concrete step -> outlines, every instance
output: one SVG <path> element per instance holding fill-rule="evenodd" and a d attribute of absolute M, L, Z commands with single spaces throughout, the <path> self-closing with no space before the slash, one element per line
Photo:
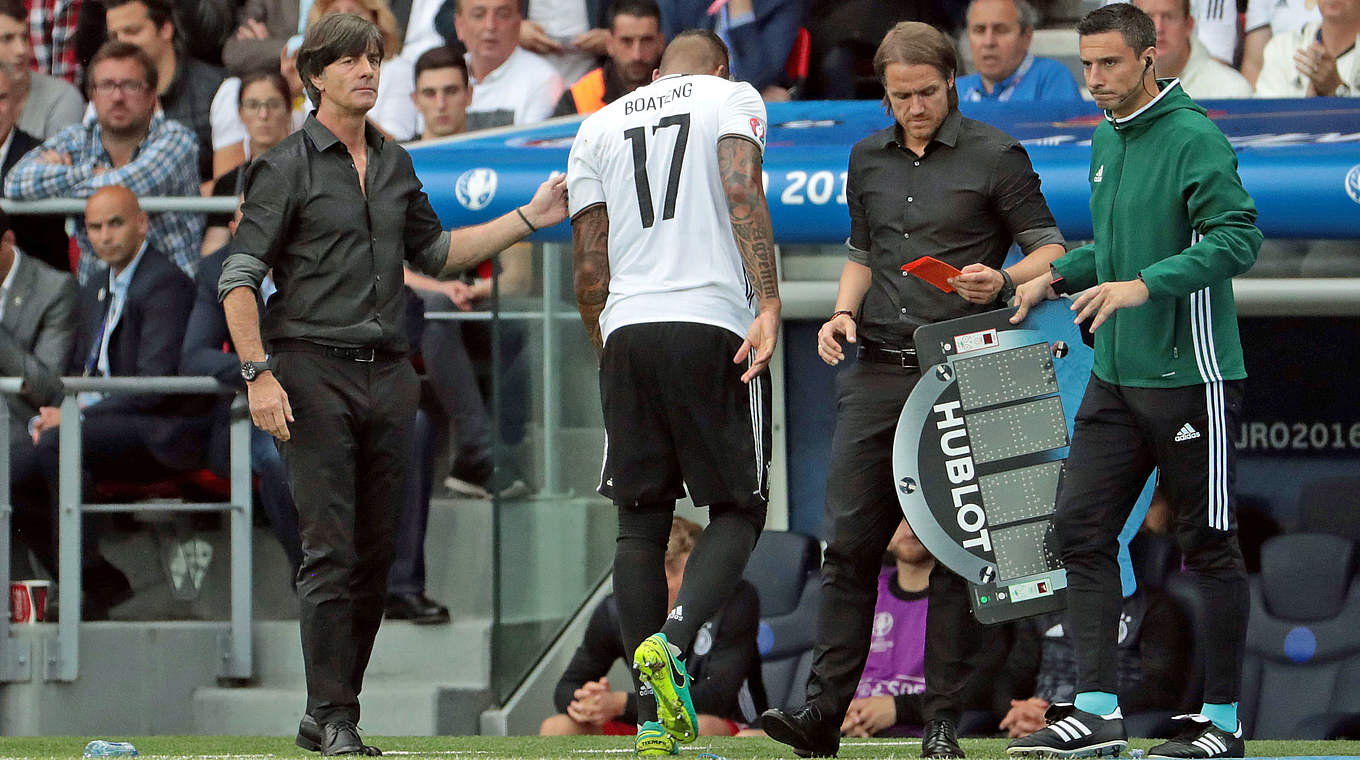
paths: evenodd
<path fill-rule="evenodd" d="M 478 715 L 490 704 L 489 690 L 474 684 L 439 683 L 401 683 L 382 681 L 366 684 L 361 697 L 363 711 L 359 723 L 363 732 L 372 735 L 423 736 L 477 733 Z M 306 689 L 266 688 L 238 689 L 207 687 L 196 690 L 193 696 L 193 733 L 203 735 L 295 736 L 306 702 Z"/>

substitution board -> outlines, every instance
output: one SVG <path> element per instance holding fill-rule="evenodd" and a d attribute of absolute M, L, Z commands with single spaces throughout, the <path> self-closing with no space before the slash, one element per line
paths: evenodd
<path fill-rule="evenodd" d="M 893 454 L 895 485 L 905 517 L 920 540 L 937 560 L 969 581 L 974 614 L 982 623 L 996 623 L 1060 609 L 1065 605 L 1066 576 L 1060 562 L 1052 523 L 1057 487 L 1068 450 L 1075 413 L 1091 372 L 1092 352 L 1083 342 L 1065 300 L 1040 303 L 1019 326 L 1009 323 L 1014 307 L 920 327 L 913 336 L 923 374 L 903 407 L 896 432 Z"/>

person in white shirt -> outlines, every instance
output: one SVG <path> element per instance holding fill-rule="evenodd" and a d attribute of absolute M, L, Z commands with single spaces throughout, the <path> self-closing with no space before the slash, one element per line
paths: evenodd
<path fill-rule="evenodd" d="M 1194 99 L 1226 99 L 1251 97 L 1253 93 L 1251 84 L 1237 71 L 1211 57 L 1194 33 L 1195 20 L 1190 14 L 1190 0 L 1134 0 L 1134 5 L 1144 12 L 1153 20 L 1157 34 L 1156 75 L 1160 78 L 1179 77 L 1183 89 Z"/>
<path fill-rule="evenodd" d="M 473 87 L 473 99 L 468 111 L 467 129 L 472 130 L 511 125 L 531 124 L 549 118 L 566 86 L 565 82 L 552 65 L 542 57 L 519 47 L 518 40 L 523 19 L 519 0 L 456 0 L 454 17 L 457 36 L 467 49 L 467 59 Z"/>
<path fill-rule="evenodd" d="M 1195 35 L 1210 57 L 1226 65 L 1230 64 L 1235 60 L 1239 39 L 1237 5 L 1230 0 L 1191 0 L 1189 16 L 1194 19 Z M 1104 0 L 1102 6 L 1126 0 Z M 1163 76 L 1159 70 L 1158 75 Z"/>
<path fill-rule="evenodd" d="M 675 754 L 677 743 L 693 741 L 698 731 L 681 654 L 689 649 L 701 627 L 731 596 L 765 520 L 768 494 L 770 384 L 764 371 L 775 348 L 780 308 L 771 224 L 762 186 L 761 166 L 768 118 L 759 94 L 749 84 L 729 81 L 727 46 L 709 30 L 692 30 L 680 33 L 664 52 L 656 79 L 589 116 L 580 127 L 569 155 L 567 185 L 573 229 L 575 295 L 588 335 L 601 357 L 601 392 L 607 441 L 599 492 L 616 503 L 620 523 L 614 565 L 619 613 L 624 651 L 632 653 L 639 696 L 637 754 Z M 695 504 L 709 507 L 710 521 L 696 545 L 674 605 L 668 615 L 664 560 L 675 501 L 687 492 Z"/>
<path fill-rule="evenodd" d="M 1360 96 L 1360 55 L 1357 51 L 1357 44 L 1360 40 L 1360 0 L 1318 0 L 1321 21 L 1308 23 L 1299 30 L 1273 36 L 1264 51 L 1263 66 L 1256 86 L 1257 96 L 1273 98 L 1328 96 Z"/>
<path fill-rule="evenodd" d="M 1273 36 L 1302 28 L 1307 23 L 1321 20 L 1316 0 L 1248 0 L 1245 16 L 1243 54 L 1240 69 L 1243 75 L 1254 86 L 1262 67 L 1265 47 Z"/>

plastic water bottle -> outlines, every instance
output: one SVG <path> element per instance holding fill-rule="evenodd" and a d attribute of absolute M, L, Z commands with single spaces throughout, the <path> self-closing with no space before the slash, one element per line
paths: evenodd
<path fill-rule="evenodd" d="M 133 744 L 126 742 L 114 742 L 102 740 L 94 740 L 87 744 L 83 754 L 84 758 L 98 758 L 111 757 L 138 756 L 139 752 Z"/>

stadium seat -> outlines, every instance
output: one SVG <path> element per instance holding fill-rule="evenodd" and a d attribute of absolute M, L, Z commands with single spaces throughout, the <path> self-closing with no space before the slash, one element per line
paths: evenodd
<path fill-rule="evenodd" d="M 818 571 L 821 561 L 820 545 L 814 538 L 798 533 L 764 530 L 748 562 L 744 577 L 758 590 L 762 614 L 758 642 L 762 663 L 762 676 L 769 706 L 788 710 L 802 704 L 815 641 L 817 612 L 820 606 L 821 582 Z"/>
<path fill-rule="evenodd" d="M 1251 606 L 1239 712 L 1248 737 L 1260 739 L 1325 739 L 1354 729 L 1360 709 L 1360 584 L 1354 583 L 1354 544 L 1344 537 L 1321 534 L 1291 534 L 1272 538 L 1262 548 L 1262 572 L 1251 580 Z"/>

